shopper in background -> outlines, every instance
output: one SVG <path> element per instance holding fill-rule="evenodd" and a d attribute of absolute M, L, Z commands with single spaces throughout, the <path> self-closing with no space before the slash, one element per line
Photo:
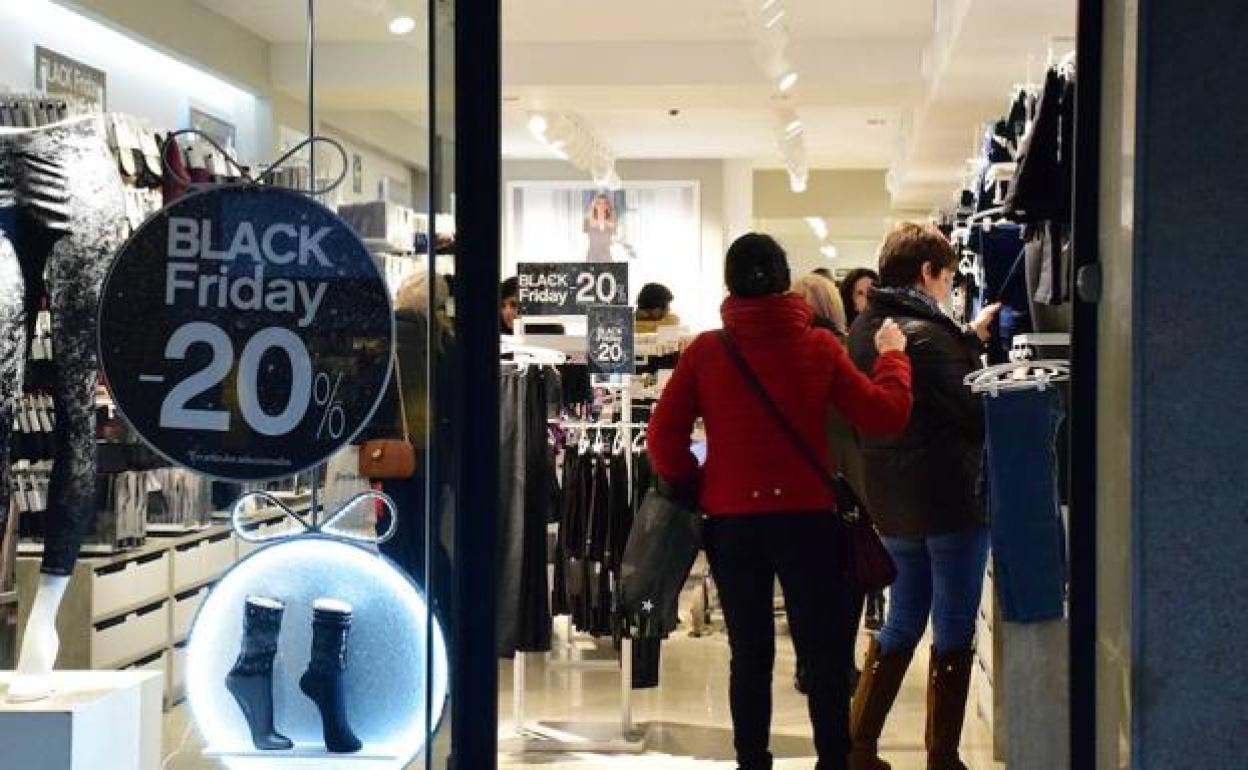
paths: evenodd
<path fill-rule="evenodd" d="M 640 333 L 655 333 L 660 326 L 675 326 L 680 324 L 680 317 L 670 311 L 670 305 L 674 298 L 671 292 L 666 286 L 656 283 L 648 283 L 642 287 L 638 295 L 635 316 L 635 332 Z"/>
<path fill-rule="evenodd" d="M 773 766 L 769 746 L 775 642 L 773 591 L 777 576 L 782 586 L 794 644 L 808 671 L 809 709 L 821 770 L 844 770 L 849 749 L 847 681 L 844 668 L 849 640 L 843 629 L 844 603 L 841 528 L 831 490 L 745 380 L 719 332 L 701 334 L 684 353 L 651 418 L 647 437 L 654 470 L 672 487 L 698 499 L 706 518 L 705 546 L 724 610 L 731 651 L 730 700 L 738 765 L 743 770 L 762 770 Z M 911 399 L 904 337 L 894 323 L 884 323 L 877 333 L 878 360 L 869 379 L 858 371 L 832 333 L 812 327 L 813 313 L 800 296 L 789 293 L 790 273 L 785 253 L 772 237 L 749 233 L 736 241 L 727 252 L 725 274 L 730 296 L 720 308 L 725 330 L 769 395 L 818 456 L 827 456 L 826 414 L 833 405 L 862 432 L 877 435 L 899 434 L 908 421 Z M 690 433 L 699 417 L 705 422 L 708 461 L 702 471 L 690 448 Z"/>
<path fill-rule="evenodd" d="M 843 304 L 846 310 L 848 323 L 851 327 L 856 319 L 867 307 L 869 291 L 879 283 L 879 277 L 874 271 L 864 268 L 856 268 L 849 272 L 839 286 Z"/>
<path fill-rule="evenodd" d="M 879 365 L 874 338 L 887 319 L 896 319 L 904 330 L 914 378 L 914 413 L 905 434 L 891 438 L 864 438 L 867 494 L 873 518 L 899 570 L 891 591 L 891 607 L 883 630 L 870 645 L 867 662 L 853 702 L 853 770 L 886 770 L 890 765 L 878 758 L 878 739 L 911 659 L 931 616 L 933 629 L 926 737 L 928 770 L 965 770 L 958 753 L 972 662 L 976 612 L 980 602 L 989 541 L 977 485 L 985 436 L 981 406 L 963 383 L 964 376 L 980 367 L 979 359 L 998 305 L 986 308 L 967 331 L 961 328 L 938 307 L 948 296 L 959 257 L 947 239 L 934 227 L 903 223 L 887 236 L 880 254 L 881 287 L 871 293 L 869 305 L 851 328 L 850 349 L 857 366 L 869 372 Z"/>
<path fill-rule="evenodd" d="M 858 315 L 866 309 L 870 290 L 878 283 L 878 276 L 874 271 L 864 268 L 857 268 L 850 271 L 838 287 L 843 306 L 846 312 L 847 328 L 851 328 Z M 883 625 L 886 605 L 884 591 L 873 591 L 865 595 L 865 624 L 870 631 L 879 631 Z M 867 495 L 862 487 L 855 485 L 855 489 L 865 501 Z"/>
<path fill-rule="evenodd" d="M 813 270 L 812 273 L 835 283 L 835 277 L 832 271 L 826 267 L 820 267 Z"/>
<path fill-rule="evenodd" d="M 509 335 L 514 334 L 514 323 L 519 313 L 518 288 L 518 278 L 514 276 L 503 281 L 500 286 L 500 333 Z"/>
<path fill-rule="evenodd" d="M 858 438 L 850 422 L 833 407 L 826 418 L 829 453 L 833 465 L 845 478 L 859 498 L 865 500 L 865 472 Z M 804 298 L 814 314 L 813 322 L 814 326 L 828 330 L 843 344 L 847 338 L 846 314 L 836 284 L 815 272 L 797 279 L 792 289 Z M 852 641 L 856 639 L 860 624 L 866 594 L 851 585 L 844 626 L 851 639 L 847 669 L 852 688 L 856 683 L 858 676 Z M 797 684 L 799 691 L 806 692 L 803 662 L 798 660 Z"/>
<path fill-rule="evenodd" d="M 452 432 L 447 420 L 454 411 L 448 408 L 435 409 L 430 403 L 428 374 L 430 355 L 440 358 L 432 368 L 437 373 L 443 408 L 447 406 L 445 399 L 453 395 L 449 376 L 453 369 L 446 360 L 454 351 L 454 340 L 446 306 L 449 293 L 445 279 L 439 276 L 432 288 L 426 270 L 421 269 L 406 278 L 395 296 L 395 370 L 370 424 L 358 440 L 408 437 L 417 449 L 416 471 L 410 478 L 382 480 L 381 488 L 394 502 L 399 512 L 399 523 L 394 536 L 379 548 L 430 594 L 443 611 L 449 611 L 449 558 L 443 531 L 435 520 L 433 548 L 426 549 L 426 518 L 440 507 L 444 510 L 451 490 L 445 483 L 432 493 L 438 500 L 436 506 L 427 506 L 427 466 L 428 452 L 439 458 L 453 457 Z M 429 439 L 435 412 L 443 423 L 434 437 L 439 443 L 432 447 Z M 426 553 L 432 555 L 431 586 L 426 587 Z M 435 293 L 433 316 L 429 316 L 431 287 Z"/>

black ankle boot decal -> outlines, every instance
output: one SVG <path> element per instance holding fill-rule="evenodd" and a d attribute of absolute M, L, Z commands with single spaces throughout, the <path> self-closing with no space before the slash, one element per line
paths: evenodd
<path fill-rule="evenodd" d="M 247 722 L 255 748 L 262 750 L 283 750 L 292 748 L 292 741 L 275 731 L 273 715 L 272 675 L 284 605 L 276 600 L 260 597 L 249 597 L 245 605 L 243 636 L 239 656 L 226 678 L 226 686 L 240 708 Z"/>
<path fill-rule="evenodd" d="M 352 617 L 352 608 L 345 603 L 331 600 L 318 600 L 314 606 L 313 635 L 309 667 L 300 680 L 301 690 L 317 705 L 321 715 L 325 743 L 329 752 L 348 753 L 359 751 L 362 745 L 351 728 L 347 717 L 344 679 L 346 666 L 347 643 Z"/>

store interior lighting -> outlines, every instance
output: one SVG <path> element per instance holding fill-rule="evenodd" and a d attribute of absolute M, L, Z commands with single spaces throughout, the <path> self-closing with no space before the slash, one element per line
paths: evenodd
<path fill-rule="evenodd" d="M 806 189 L 809 173 L 804 134 L 804 125 L 796 111 L 793 94 L 800 76 L 788 58 L 790 35 L 786 22 L 787 10 L 781 0 L 741 0 L 748 28 L 754 39 L 753 48 L 758 65 L 769 81 L 775 84 L 776 94 L 784 106 L 777 110 L 777 145 L 781 159 L 789 175 L 790 189 L 795 193 L 803 193 Z"/>
<path fill-rule="evenodd" d="M 821 247 L 820 252 L 824 257 L 830 260 L 836 259 L 838 255 L 838 250 L 836 246 L 830 244 Z"/>
<path fill-rule="evenodd" d="M 829 232 L 826 221 L 821 217 L 807 217 L 805 220 L 817 239 L 823 241 L 827 239 Z"/>
<path fill-rule="evenodd" d="M 383 0 L 381 7 L 381 12 L 384 16 L 390 33 L 396 36 L 406 36 L 415 30 L 417 23 L 415 18 L 404 5 L 404 0 Z"/>
<path fill-rule="evenodd" d="M 614 153 L 599 139 L 594 135 L 576 115 L 566 112 L 555 112 L 545 113 L 537 112 L 530 114 L 527 124 L 531 134 L 555 155 L 590 175 L 597 186 L 615 189 L 622 184 L 616 168 Z"/>

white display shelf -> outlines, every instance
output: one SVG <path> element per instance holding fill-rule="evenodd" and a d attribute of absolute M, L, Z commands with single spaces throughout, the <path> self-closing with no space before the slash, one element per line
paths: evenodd
<path fill-rule="evenodd" d="M 105 672 L 85 671 L 57 671 L 52 674 L 53 695 L 39 701 L 17 704 L 7 703 L 4 696 L 14 675 L 10 672 L 0 672 L 0 744 L 3 748 L 2 765 L 6 768 L 37 768 L 41 770 L 99 770 L 102 757 L 107 757 L 109 770 L 158 770 L 161 760 L 161 744 L 163 673 L 145 670 Z"/>

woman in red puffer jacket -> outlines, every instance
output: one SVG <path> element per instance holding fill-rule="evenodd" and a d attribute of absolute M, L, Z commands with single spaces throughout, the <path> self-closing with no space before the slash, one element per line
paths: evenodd
<path fill-rule="evenodd" d="M 731 650 L 730 700 L 739 770 L 766 770 L 772 766 L 769 741 L 774 653 L 773 584 L 780 579 L 797 654 L 807 668 L 810 713 L 819 760 L 818 770 L 844 770 L 848 752 L 849 691 L 844 666 L 852 641 L 838 623 L 848 594 L 842 562 L 841 524 L 834 513 L 835 501 L 823 478 L 805 459 L 746 382 L 717 332 L 700 335 L 685 351 L 650 420 L 647 443 L 656 473 L 676 489 L 697 490 L 700 507 L 707 516 L 705 546 L 724 609 Z M 829 407 L 834 406 L 865 435 L 895 435 L 906 429 L 912 404 L 909 361 L 904 352 L 906 338 L 894 323 L 883 324 L 875 340 L 881 354 L 870 378 L 858 371 L 831 332 L 812 327 L 812 312 L 800 296 L 788 293 L 790 277 L 785 251 L 768 235 L 750 234 L 738 239 L 727 252 L 725 274 L 730 296 L 722 306 L 723 326 L 773 400 L 820 458 L 829 456 L 824 428 Z M 705 422 L 708 460 L 701 470 L 690 450 L 690 434 L 698 417 Z"/>

